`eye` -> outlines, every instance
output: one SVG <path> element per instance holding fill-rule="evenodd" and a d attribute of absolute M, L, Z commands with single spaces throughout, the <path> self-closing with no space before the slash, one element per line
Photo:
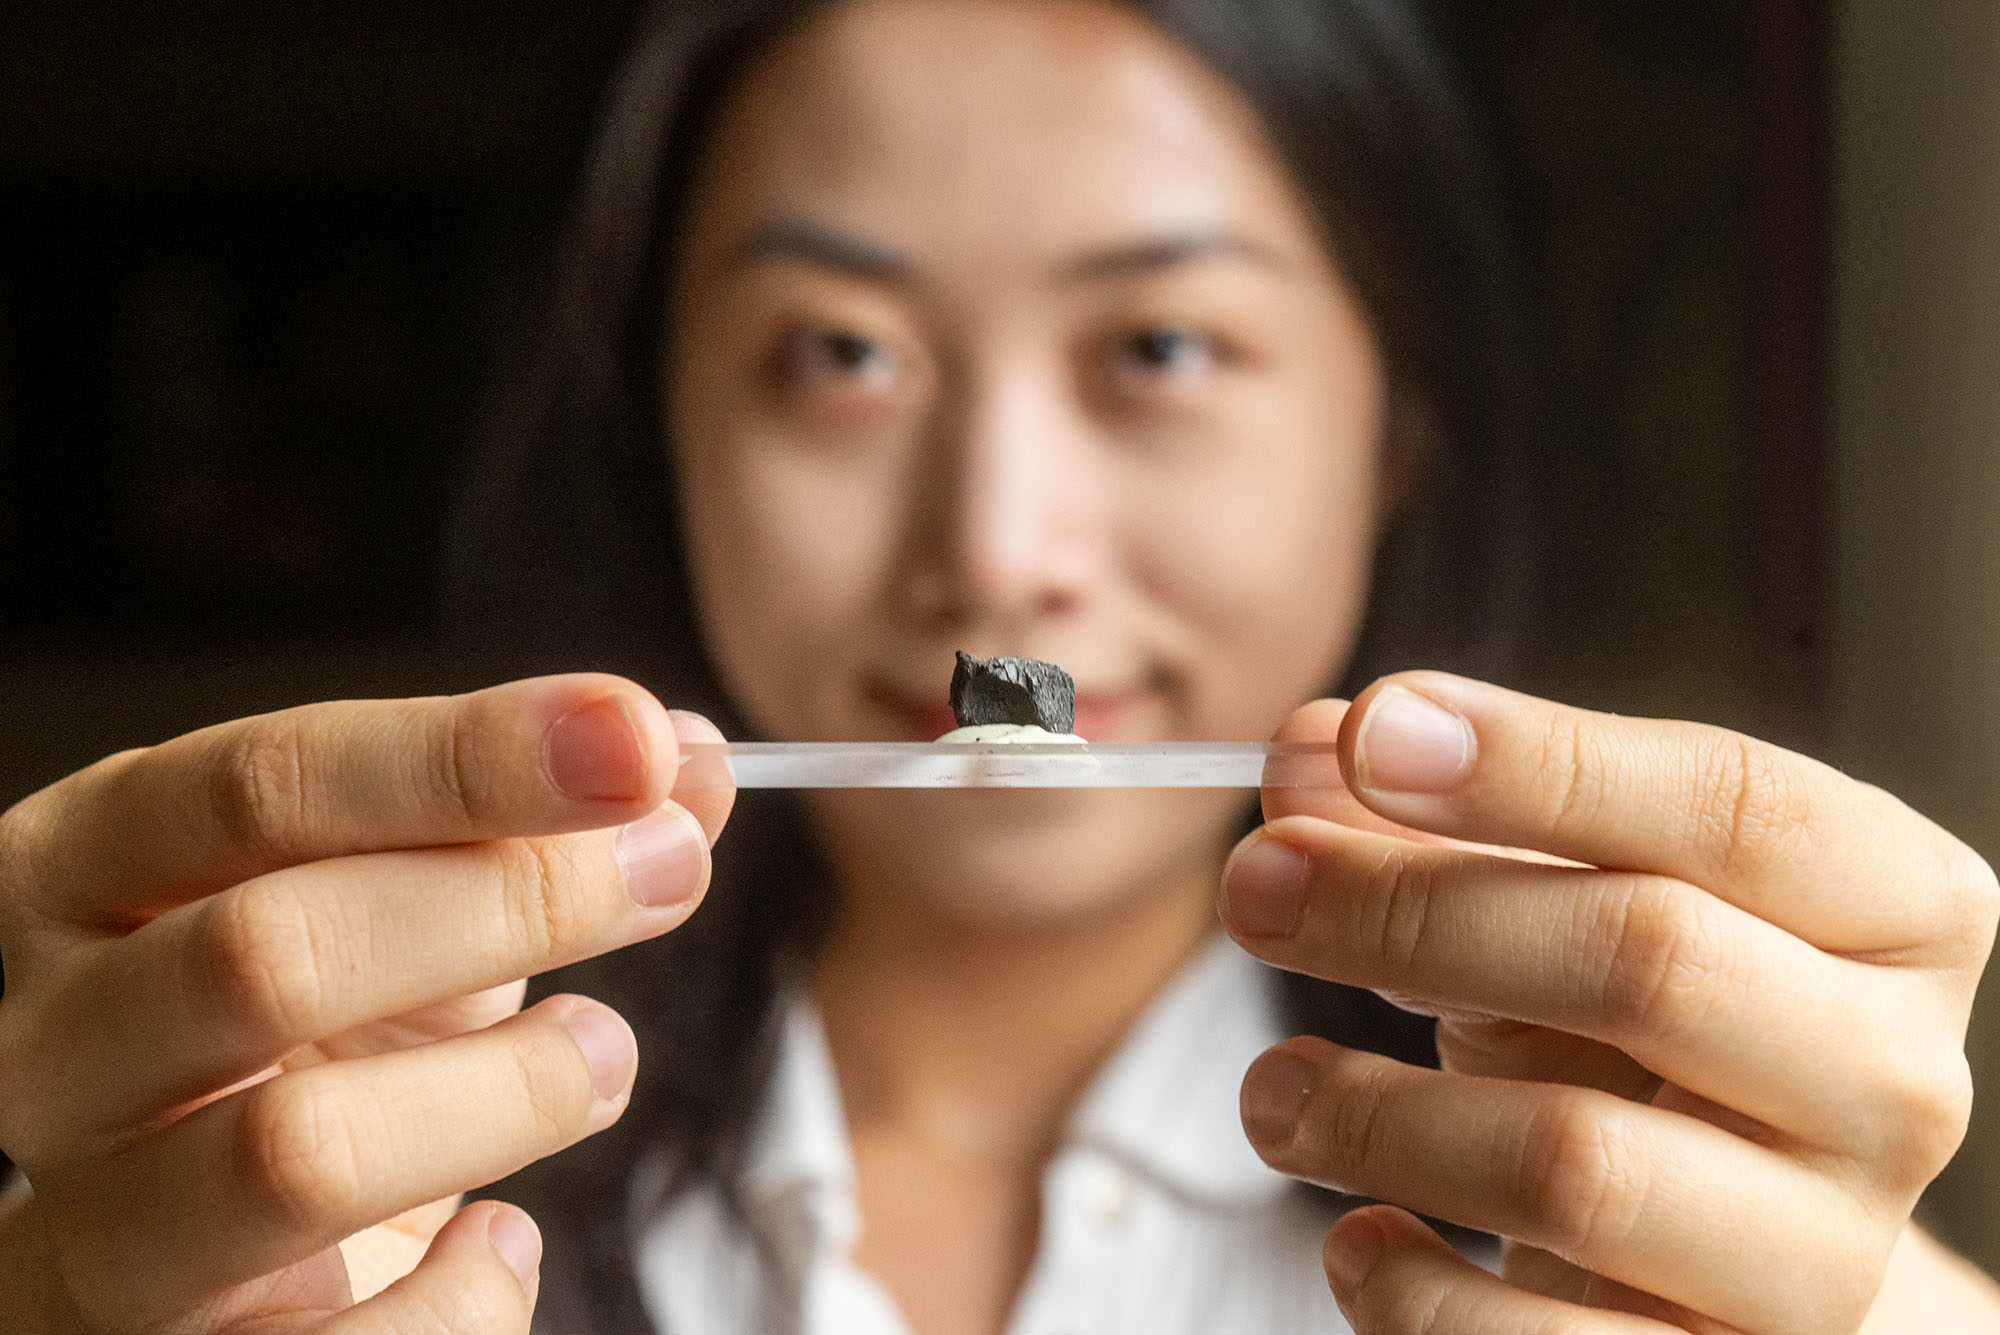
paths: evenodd
<path fill-rule="evenodd" d="M 1205 332 L 1188 326 L 1162 325 L 1134 330 L 1120 336 L 1112 349 L 1115 368 L 1121 372 L 1183 380 L 1197 378 L 1213 369 L 1222 360 L 1218 341 Z"/>
<path fill-rule="evenodd" d="M 783 339 L 775 359 L 781 380 L 802 388 L 824 385 L 854 388 L 874 388 L 892 384 L 901 368 L 899 359 L 886 342 L 849 329 L 810 325 L 790 331 Z"/>

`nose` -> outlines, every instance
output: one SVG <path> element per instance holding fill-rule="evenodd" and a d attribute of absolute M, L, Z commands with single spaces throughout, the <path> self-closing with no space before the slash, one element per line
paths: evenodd
<path fill-rule="evenodd" d="M 907 592 L 912 619 L 931 629 L 978 628 L 1016 634 L 1037 621 L 1074 615 L 1093 594 L 1108 565 L 1102 460 L 1080 405 L 1064 392 L 1060 375 L 1019 366 L 965 382 L 958 393 L 944 395 L 932 422 L 913 502 Z"/>

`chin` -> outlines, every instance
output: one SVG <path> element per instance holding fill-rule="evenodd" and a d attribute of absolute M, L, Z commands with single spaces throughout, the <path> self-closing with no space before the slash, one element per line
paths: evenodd
<path fill-rule="evenodd" d="M 1194 790 L 1164 792 L 1046 789 L 995 791 L 890 791 L 823 793 L 812 805 L 829 855 L 837 866 L 851 869 L 841 880 L 920 899 L 927 908 L 971 926 L 1029 931 L 1078 926 L 1137 907 L 1157 894 L 1182 892 L 1191 876 L 1210 876 L 1238 831 L 1247 797 Z"/>

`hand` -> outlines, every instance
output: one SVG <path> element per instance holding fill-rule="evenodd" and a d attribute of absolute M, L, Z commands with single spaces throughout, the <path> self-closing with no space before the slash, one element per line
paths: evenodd
<path fill-rule="evenodd" d="M 1976 855 L 1888 795 L 1804 758 L 1716 728 L 1590 714 L 1437 673 L 1409 673 L 1373 685 L 1348 711 L 1329 701 L 1299 711 L 1281 737 L 1338 741 L 1351 794 L 1267 791 L 1266 824 L 1238 849 L 1225 876 L 1224 917 L 1243 946 L 1279 966 L 1368 987 L 1438 1019 L 1441 1072 L 1415 1069 L 1316 1039 L 1293 1039 L 1258 1058 L 1243 1085 L 1245 1126 L 1261 1155 L 1285 1172 L 1501 1235 L 1506 1246 L 1503 1278 L 1473 1267 L 1402 1209 L 1375 1206 L 1345 1215 L 1329 1234 L 1325 1260 L 1336 1295 L 1358 1332 L 1854 1332 L 1867 1315 L 1916 1198 L 1962 1140 L 1972 1091 L 1962 1048 L 1969 1009 L 2000 911 L 1993 874 Z"/>
<path fill-rule="evenodd" d="M 609 1125 L 622 1113 L 636 1066 L 635 1039 L 615 1012 L 579 997 L 554 997 L 519 1015 L 525 976 L 673 929 L 692 912 L 709 880 L 709 848 L 734 796 L 725 785 L 680 792 L 677 735 L 715 737 L 714 729 L 614 677 L 574 676 L 522 682 L 452 699 L 324 704 L 224 725 L 98 763 L 0 815 L 0 1145 L 32 1182 L 32 1200 L 0 1209 L 0 1276 L 45 1263 L 56 1272 L 32 1290 L 57 1296 L 28 1328 L 207 1335 L 213 1332 L 526 1332 L 540 1237 L 519 1209 L 485 1202 L 451 1217 L 455 1197 Z M 409 1272 L 372 1298 L 342 1256 L 343 1239 L 356 1266 Z"/>

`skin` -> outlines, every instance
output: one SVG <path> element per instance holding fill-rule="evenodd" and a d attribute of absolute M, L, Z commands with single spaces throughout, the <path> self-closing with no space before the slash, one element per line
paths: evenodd
<path fill-rule="evenodd" d="M 1079 733 L 1093 739 L 1265 737 L 1344 662 L 1364 600 L 1386 395 L 1371 334 L 1284 174 L 1232 93 L 1133 19 L 1107 7 L 913 4 L 845 8 L 761 61 L 726 110 L 689 221 L 673 319 L 680 355 L 667 384 L 690 561 L 707 641 L 724 682 L 758 731 L 775 738 L 932 738 L 952 727 L 944 702 L 955 650 L 1020 653 L 1061 663 L 1077 678 Z M 1109 905 L 1071 883 L 1122 883 L 1127 898 L 1214 852 L 1236 802 L 1204 794 L 1170 802 L 1118 793 L 1072 796 L 826 796 L 815 807 L 837 863 L 931 900 L 952 868 L 962 916 L 1008 922 Z"/>
<path fill-rule="evenodd" d="M 1320 1041 L 1294 1040 L 1262 1056 L 1245 1078 L 1243 1114 L 1254 1145 L 1276 1167 L 1498 1232 L 1507 1241 L 1504 1278 L 1465 1264 L 1408 1213 L 1382 1206 L 1344 1216 L 1326 1244 L 1328 1276 L 1357 1329 L 1669 1331 L 1983 1330 L 2000 1316 L 1994 1290 L 1908 1226 L 1910 1206 L 1962 1139 L 1972 1089 L 1962 1049 L 1966 1013 L 1995 931 L 1994 875 L 1974 854 L 1891 797 L 1815 762 L 1719 729 L 1579 712 L 1445 674 L 1415 673 L 1373 685 L 1352 706 L 1311 705 L 1287 723 L 1286 736 L 1338 740 L 1350 795 L 1266 792 L 1267 825 L 1241 845 L 1224 880 L 1223 911 L 1239 940 L 1272 962 L 1379 988 L 1439 1018 L 1440 1072 L 1417 1071 Z"/>
<path fill-rule="evenodd" d="M 874 3 L 843 8 L 760 62 L 725 109 L 678 268 L 667 396 L 697 594 L 717 666 L 759 730 L 776 738 L 930 736 L 952 651 L 1029 653 L 1071 665 L 1086 701 L 1113 701 L 1078 727 L 1101 738 L 1252 736 L 1331 675 L 1348 650 L 1384 473 L 1386 377 L 1358 309 L 1273 154 L 1234 96 L 1134 18 L 1100 5 Z M 1329 1241 L 1329 1279 L 1360 1329 L 1413 1331 L 1444 1300 L 1450 1328 L 1852 1330 L 1867 1315 L 1913 1201 L 1963 1135 L 1965 1014 L 1994 930 L 1994 879 L 1978 858 L 1897 804 L 1808 761 L 1707 729 L 1606 719 L 1432 675 L 1374 689 L 1354 715 L 1308 707 L 1284 727 L 1344 746 L 1354 794 L 1270 794 L 1267 826 L 1233 863 L 1224 914 L 1245 946 L 1282 965 L 1377 988 L 1441 1016 L 1444 1074 L 1412 1072 L 1322 1043 L 1289 1044 L 1252 1070 L 1244 1100 L 1253 1142 L 1280 1169 L 1478 1225 L 1510 1238 L 1504 1281 L 1453 1260 L 1406 1214 L 1357 1213 Z M 1145 793 L 1019 801 L 871 793 L 829 796 L 813 807 L 840 894 L 840 923 L 813 979 L 844 1090 L 866 1227 L 858 1253 L 924 1335 L 1001 1329 L 1034 1249 L 1037 1178 L 1078 1088 L 1200 936 L 1185 897 L 1207 874 L 1227 804 Z M 1420 687 L 1457 705 L 1446 732 L 1473 738 L 1477 762 L 1420 778 L 1436 795 L 1391 794 L 1399 734 L 1386 724 L 1362 750 L 1370 709 Z M 1139 376 L 1113 352 L 1213 318 L 1242 356 Z M 1109 275 L 1090 255 L 1148 252 L 1153 231 L 1221 230 L 1251 245 Z M 1272 846 L 1308 890 L 1295 931 L 1262 930 Z M 1840 904 L 1764 905 L 1828 884 L 1879 908 L 1881 930 L 1849 938 Z M 1354 1264 L 1379 1233 L 1383 1260 Z"/>
<path fill-rule="evenodd" d="M 554 997 L 518 1014 L 524 976 L 674 928 L 699 902 L 730 792 L 675 793 L 679 736 L 714 738 L 714 728 L 613 677 L 573 676 L 522 682 L 452 699 L 327 704 L 244 720 L 108 759 L 26 799 L 0 819 L 0 934 L 8 985 L 0 1010 L 0 1141 L 34 1186 L 0 1201 L 0 1280 L 10 1332 L 526 1332 L 538 1282 L 539 1232 L 518 1208 L 488 1203 L 454 1211 L 457 1194 L 609 1125 L 625 1107 L 638 1054 L 629 1028 L 609 1009 L 579 997 Z"/>
<path fill-rule="evenodd" d="M 1122 10 L 1097 6 L 873 4 L 842 9 L 766 55 L 724 110 L 687 225 L 666 389 L 695 591 L 723 681 L 762 734 L 779 739 L 929 737 L 944 732 L 954 652 L 1027 654 L 1063 664 L 1078 680 L 1078 732 L 1092 739 L 1262 738 L 1336 674 L 1355 637 L 1374 539 L 1388 392 L 1370 328 L 1285 172 L 1235 93 Z M 846 1102 L 865 1228 L 858 1260 L 887 1283 L 918 1332 L 1000 1330 L 1033 1255 L 1040 1175 L 1071 1103 L 1138 1013 L 1213 930 L 1212 889 L 1245 810 L 1238 794 L 1105 792 L 815 793 L 812 812 L 837 884 L 840 913 L 813 979 Z"/>
<path fill-rule="evenodd" d="M 1444 1072 L 1415 1072 L 1311 1040 L 1281 1044 L 1245 1077 L 1245 1130 L 1274 1166 L 1505 1234 L 1507 1274 L 1478 1272 L 1394 1206 L 1347 1215 L 1328 1238 L 1328 1279 L 1359 1331 L 1973 1331 L 2000 1322 L 1992 1291 L 1907 1226 L 1909 1206 L 1964 1130 L 1964 1020 L 1997 917 L 1992 872 L 1895 800 L 1804 759 L 1713 728 L 1596 715 L 1431 673 L 1297 708 L 1346 656 L 1378 509 L 1387 390 L 1367 329 L 1265 144 L 1228 91 L 1137 22 L 1096 5 L 969 3 L 850 6 L 768 55 L 725 111 L 669 312 L 684 358 L 664 372 L 707 631 L 727 681 L 761 731 L 784 738 L 921 734 L 957 648 L 1047 655 L 1078 668 L 1095 736 L 1282 736 L 1337 741 L 1350 791 L 1266 793 L 1265 823 L 1221 870 L 1236 813 L 1224 800 L 1123 794 L 1086 803 L 829 801 L 814 810 L 835 868 L 839 923 L 812 981 L 836 1053 L 869 1224 L 862 1254 L 923 1334 L 999 1329 L 1034 1241 L 1033 1178 L 1076 1091 L 1205 932 L 1218 879 L 1225 922 L 1247 948 L 1280 965 L 1364 984 L 1439 1015 Z M 540 1244 L 521 1212 L 454 1196 L 610 1123 L 627 1098 L 636 1052 L 621 1020 L 577 997 L 517 1013 L 522 975 L 673 929 L 698 903 L 729 793 L 679 782 L 679 740 L 715 734 L 616 678 L 575 675 L 446 699 L 326 705 L 235 723 L 101 762 L 0 815 L 0 1142 L 35 1184 L 0 1203 L 0 1283 L 11 1331 L 525 1333 Z M 1190 222 L 1246 235 L 1287 267 L 1280 283 L 1238 248 L 1073 281 L 1075 260 Z M 895 281 L 772 245 L 742 249 L 775 218 L 830 227 L 898 257 Z M 1213 323 L 1259 354 L 1213 361 L 1156 332 Z M 804 651 L 828 665 L 814 684 L 771 666 Z M 1397 724 L 1412 699 L 1443 709 L 1428 727 Z"/>

